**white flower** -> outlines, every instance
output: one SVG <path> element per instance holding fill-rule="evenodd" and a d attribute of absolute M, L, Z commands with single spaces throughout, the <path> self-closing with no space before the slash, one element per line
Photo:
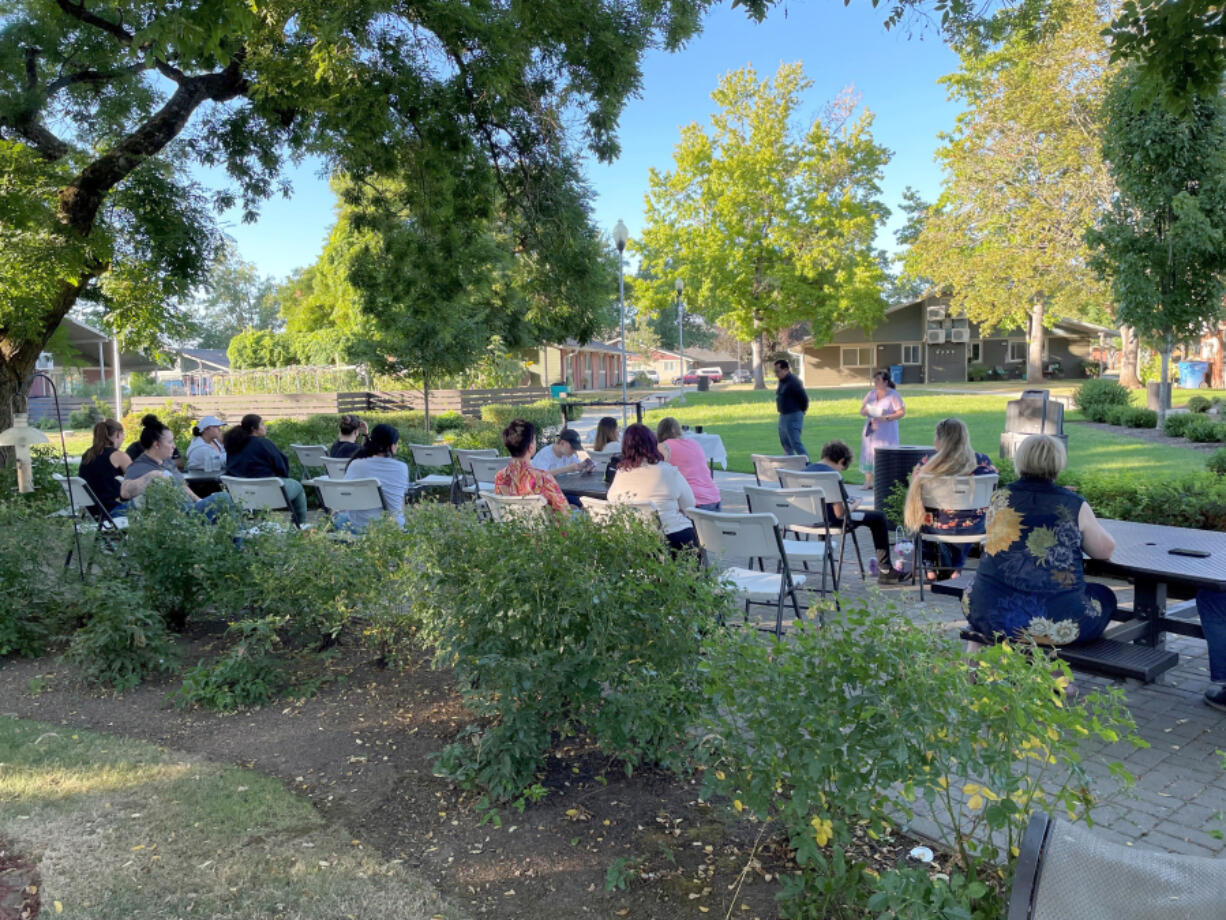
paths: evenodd
<path fill-rule="evenodd" d="M 1036 636 L 1050 636 L 1056 624 L 1048 618 L 1044 617 L 1037 617 L 1031 620 L 1026 630 L 1030 634 Z"/>
<path fill-rule="evenodd" d="M 1058 645 L 1063 645 L 1076 641 L 1080 632 L 1079 627 L 1076 621 L 1071 619 L 1057 622 L 1053 625 L 1050 632 L 1050 636 L 1053 642 Z"/>

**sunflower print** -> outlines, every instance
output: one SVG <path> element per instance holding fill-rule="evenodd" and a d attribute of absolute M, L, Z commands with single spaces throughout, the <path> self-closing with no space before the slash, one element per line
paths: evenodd
<path fill-rule="evenodd" d="M 986 537 L 986 553 L 992 555 L 1005 552 L 1021 537 L 1022 523 L 1022 516 L 1007 504 L 1007 496 L 998 501 L 996 496 L 1004 496 L 1001 491 L 994 494 L 987 516 Z"/>

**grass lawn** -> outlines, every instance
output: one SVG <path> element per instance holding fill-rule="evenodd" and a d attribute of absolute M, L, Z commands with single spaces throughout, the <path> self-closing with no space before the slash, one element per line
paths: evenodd
<path fill-rule="evenodd" d="M 773 389 L 761 391 L 740 387 L 704 393 L 687 392 L 683 404 L 671 403 L 664 409 L 645 413 L 645 421 L 652 426 L 667 414 L 721 436 L 729 454 L 729 470 L 752 472 L 750 453 L 780 454 Z M 975 449 L 992 457 L 998 456 L 1000 435 L 1004 428 L 1006 403 L 1022 386 L 1015 380 L 1010 387 L 1001 384 L 961 385 L 957 389 L 976 389 L 972 394 L 941 392 L 935 387 L 911 386 L 900 389 L 908 411 L 900 426 L 901 443 L 930 445 L 936 422 L 954 415 L 968 424 Z M 1148 476 L 1203 471 L 1206 455 L 1194 449 L 1159 447 L 1145 441 L 1098 430 L 1077 421 L 1077 412 L 1066 417 L 1065 430 L 1069 437 L 1070 465 L 1073 469 L 1121 473 L 1144 469 Z M 858 461 L 864 420 L 857 414 L 865 389 L 809 389 L 810 405 L 802 438 L 814 458 L 825 442 L 839 438 L 852 447 Z M 864 479 L 854 463 L 847 480 L 860 483 Z M 1185 402 L 1191 391 L 1177 391 L 1176 404 Z M 1075 386 L 1051 387 L 1053 393 L 1072 392 Z M 1202 389 L 1203 395 L 1218 395 Z"/>
<path fill-rule="evenodd" d="M 42 917 L 130 920 L 193 916 L 217 918 L 340 918 L 345 916 L 437 919 L 456 916 L 433 891 L 344 833 L 328 826 L 311 805 L 288 792 L 278 781 L 259 773 L 216 764 L 136 741 L 4 716 L 0 721 L 0 837 L 39 866 L 42 878 Z"/>

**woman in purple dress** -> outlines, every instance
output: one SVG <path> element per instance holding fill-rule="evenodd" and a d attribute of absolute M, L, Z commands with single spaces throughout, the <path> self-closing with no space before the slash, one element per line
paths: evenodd
<path fill-rule="evenodd" d="M 876 448 L 884 446 L 897 446 L 899 442 L 898 421 L 905 416 L 905 405 L 888 373 L 884 371 L 878 371 L 873 376 L 873 389 L 868 392 L 862 401 L 859 414 L 866 418 L 860 457 L 860 469 L 865 475 L 864 489 L 872 490 L 875 455 Z"/>

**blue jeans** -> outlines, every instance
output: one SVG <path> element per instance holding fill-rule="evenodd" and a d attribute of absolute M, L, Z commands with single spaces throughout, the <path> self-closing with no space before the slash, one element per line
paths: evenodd
<path fill-rule="evenodd" d="M 722 502 L 713 502 L 715 503 L 696 504 L 696 509 L 706 511 L 717 512 L 721 512 Z"/>
<path fill-rule="evenodd" d="M 220 492 L 194 502 L 187 502 L 187 508 L 206 517 L 209 523 L 215 523 L 224 508 L 227 512 L 235 507 L 228 493 Z"/>
<path fill-rule="evenodd" d="M 1197 592 L 1196 603 L 1207 645 L 1211 680 L 1218 683 L 1226 683 L 1226 592 L 1203 589 Z"/>
<path fill-rule="evenodd" d="M 786 455 L 809 455 L 801 440 L 805 412 L 795 411 L 788 413 L 782 413 L 779 417 L 778 428 L 779 438 L 782 447 Z"/>

